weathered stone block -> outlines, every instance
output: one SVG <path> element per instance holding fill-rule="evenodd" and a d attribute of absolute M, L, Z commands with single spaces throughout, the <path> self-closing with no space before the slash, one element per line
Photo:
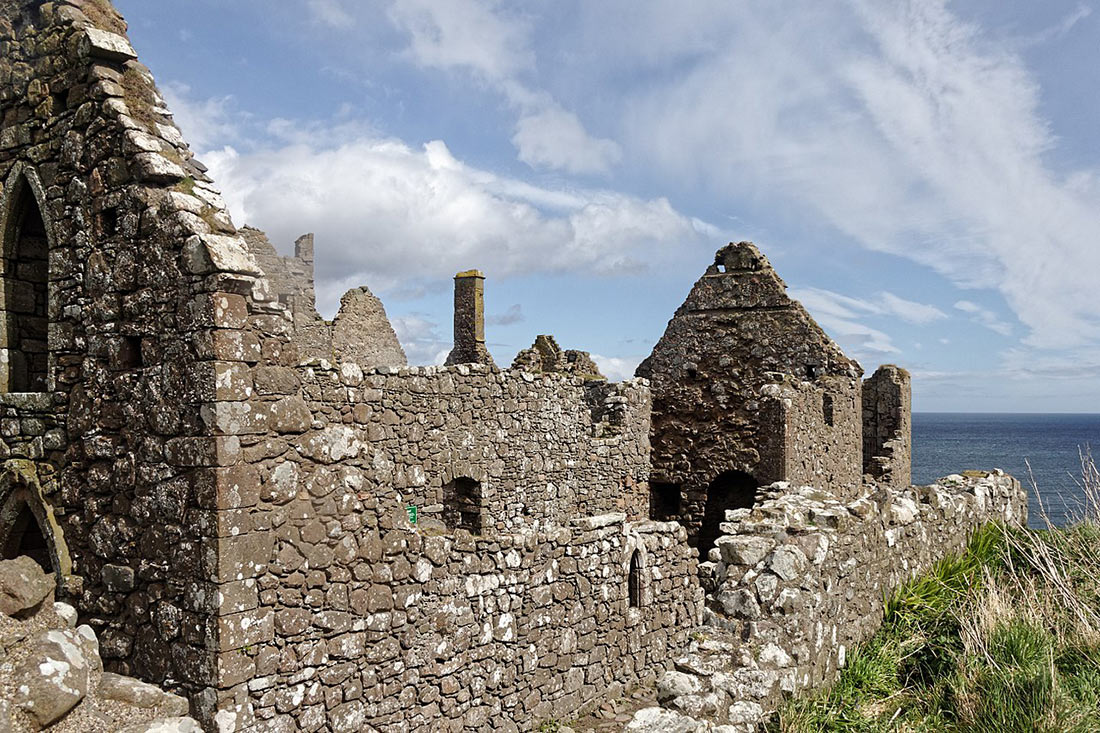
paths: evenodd
<path fill-rule="evenodd" d="M 217 625 L 218 633 L 217 645 L 221 651 L 233 650 L 270 641 L 274 638 L 274 624 L 275 614 L 273 610 L 262 608 L 235 614 L 219 617 Z"/>

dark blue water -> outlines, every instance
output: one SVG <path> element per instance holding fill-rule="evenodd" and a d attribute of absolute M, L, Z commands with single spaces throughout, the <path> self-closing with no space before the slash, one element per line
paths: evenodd
<path fill-rule="evenodd" d="M 1000 468 L 1018 478 L 1030 492 L 1029 524 L 1041 527 L 1038 498 L 1031 484 L 1033 478 L 1047 513 L 1055 524 L 1063 524 L 1080 509 L 1081 491 L 1078 482 L 1081 475 L 1079 449 L 1092 446 L 1100 462 L 1100 414 L 1049 414 L 913 413 L 913 483 L 928 484 L 943 476 L 969 469 L 987 470 Z"/>

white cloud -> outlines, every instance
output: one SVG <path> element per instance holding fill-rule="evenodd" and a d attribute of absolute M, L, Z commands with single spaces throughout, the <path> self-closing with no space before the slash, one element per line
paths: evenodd
<path fill-rule="evenodd" d="M 203 99 L 195 99 L 188 85 L 176 82 L 169 82 L 160 86 L 161 92 L 173 114 L 174 120 L 189 143 L 196 150 L 203 149 L 212 144 L 224 144 L 235 139 L 239 136 L 241 124 L 248 116 L 236 109 L 234 97 L 230 95 Z"/>
<path fill-rule="evenodd" d="M 1026 39 L 1027 44 L 1036 45 L 1060 39 L 1066 35 L 1083 20 L 1092 15 L 1092 8 L 1080 2 L 1076 8 L 1065 16 L 1057 23 Z"/>
<path fill-rule="evenodd" d="M 888 334 L 866 325 L 857 320 L 870 314 L 881 314 L 884 309 L 872 303 L 818 288 L 791 288 L 789 296 L 801 302 L 825 330 L 844 347 L 851 350 L 856 358 L 862 361 L 867 359 L 870 353 L 878 355 L 899 352 Z"/>
<path fill-rule="evenodd" d="M 859 299 L 824 289 L 810 288 L 791 288 L 790 296 L 801 302 L 830 334 L 857 353 L 857 357 L 868 352 L 885 353 L 899 353 L 899 349 L 894 346 L 889 334 L 861 323 L 860 319 L 872 316 L 894 318 L 918 325 L 925 325 L 947 318 L 946 313 L 934 306 L 905 299 L 887 291 L 878 292 L 872 299 Z"/>
<path fill-rule="evenodd" d="M 404 350 L 409 364 L 414 365 L 436 365 L 443 364 L 452 347 L 451 341 L 443 339 L 438 332 L 438 324 L 421 315 L 396 316 L 390 319 L 396 335 Z"/>
<path fill-rule="evenodd" d="M 621 158 L 621 148 L 615 141 L 594 138 L 587 134 L 575 114 L 553 106 L 522 117 L 517 124 L 517 130 L 512 140 L 518 151 L 520 160 L 535 168 L 542 167 L 561 169 L 573 173 L 607 173 Z"/>
<path fill-rule="evenodd" d="M 1013 333 L 1011 325 L 1001 319 L 993 312 L 970 301 L 960 300 L 953 305 L 956 309 L 971 316 L 973 321 L 984 327 L 1004 336 L 1009 336 Z"/>
<path fill-rule="evenodd" d="M 203 155 L 237 222 L 261 225 L 278 246 L 309 230 L 316 233 L 319 305 L 323 311 L 340 296 L 336 289 L 356 280 L 380 292 L 418 282 L 447 280 L 457 271 L 478 266 L 492 277 L 547 272 L 620 274 L 644 270 L 650 262 L 666 262 L 685 247 L 715 239 L 716 229 L 676 212 L 665 198 L 645 200 L 605 190 L 541 188 L 466 165 L 455 158 L 442 141 L 432 141 L 418 151 L 398 140 L 377 137 L 365 131 L 296 130 L 287 122 L 277 126 L 283 142 L 242 152 L 230 146 Z"/>
<path fill-rule="evenodd" d="M 428 0 L 396 0 L 389 9 L 389 17 L 396 26 L 406 31 L 410 37 L 409 55 L 418 65 L 446 70 L 457 67 L 473 71 L 488 80 L 504 80 L 531 66 L 534 57 L 528 47 L 529 24 L 521 17 L 508 16 L 498 10 L 498 3 L 487 0 L 450 0 L 443 2 Z"/>
<path fill-rule="evenodd" d="M 535 168 L 560 169 L 571 173 L 606 174 L 621 158 L 621 149 L 615 141 L 590 136 L 575 113 L 566 110 L 545 91 L 534 89 L 520 80 L 521 73 L 533 69 L 537 62 L 530 46 L 531 22 L 521 15 L 507 12 L 501 3 L 491 0 L 451 0 L 442 3 L 429 0 L 396 0 L 390 9 L 389 17 L 396 26 L 409 34 L 408 56 L 419 66 L 445 70 L 460 69 L 468 71 L 497 90 L 519 114 L 513 141 L 520 160 Z"/>
<path fill-rule="evenodd" d="M 1039 89 L 1019 56 L 993 43 L 949 11 L 944 0 L 801 2 L 731 4 L 710 27 L 729 36 L 716 46 L 707 31 L 690 30 L 703 51 L 687 61 L 679 51 L 677 73 L 649 80 L 626 100 L 623 117 L 629 129 L 623 157 L 643 157 L 679 180 L 702 180 L 716 194 L 745 196 L 823 221 L 867 247 L 909 258 L 931 267 L 960 286 L 997 289 L 1029 331 L 1028 344 L 1058 349 L 1100 341 L 1100 313 L 1095 296 L 1095 273 L 1100 271 L 1100 248 L 1094 245 L 1100 226 L 1100 191 L 1095 170 L 1058 175 L 1043 157 L 1055 143 L 1039 112 Z M 622 31 L 643 44 L 657 30 L 633 24 Z M 680 5 L 668 14 L 694 12 Z"/>
<path fill-rule="evenodd" d="M 904 299 L 890 292 L 882 292 L 877 295 L 882 308 L 885 313 L 898 317 L 907 322 L 919 325 L 926 325 L 935 321 L 947 318 L 947 314 L 938 308 L 934 306 Z"/>
<path fill-rule="evenodd" d="M 591 357 L 595 361 L 601 372 L 610 381 L 615 382 L 633 379 L 636 368 L 645 357 L 611 357 L 593 353 Z"/>

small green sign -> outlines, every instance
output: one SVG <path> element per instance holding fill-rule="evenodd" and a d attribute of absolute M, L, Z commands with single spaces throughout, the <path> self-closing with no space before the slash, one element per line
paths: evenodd
<path fill-rule="evenodd" d="M 409 522 L 416 525 L 418 517 L 418 509 L 416 505 L 407 505 L 406 510 Z"/>

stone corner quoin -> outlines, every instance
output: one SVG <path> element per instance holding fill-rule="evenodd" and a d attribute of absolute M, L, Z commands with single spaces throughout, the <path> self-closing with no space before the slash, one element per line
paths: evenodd
<path fill-rule="evenodd" d="M 832 680 L 849 646 L 868 636 L 879 622 L 868 603 L 993 519 L 1021 520 L 1027 503 L 1018 483 L 1004 475 L 953 477 L 934 487 L 910 487 L 910 382 L 905 370 L 886 366 L 868 378 L 815 323 L 752 243 L 721 247 L 632 381 L 608 382 L 585 351 L 564 350 L 544 334 L 507 369 L 495 366 L 485 346 L 482 272 L 471 269 L 455 277 L 455 343 L 446 367 L 409 366 L 381 302 L 364 286 L 348 292 L 332 322 L 315 310 L 313 235 L 302 235 L 283 256 L 259 229 L 234 225 L 207 170 L 190 152 L 157 88 L 126 38 L 126 24 L 107 0 L 10 1 L 0 5 L 0 275 L 3 281 L 0 357 L 0 559 L 40 567 L 79 644 L 94 644 L 106 672 L 167 687 L 207 731 L 534 729 L 549 719 L 568 719 L 630 684 L 655 682 L 664 708 L 640 719 L 676 716 L 746 727 L 768 711 L 780 694 Z M 51 722 L 65 721 L 90 706 L 80 698 Z M 107 676 L 107 688 L 146 689 Z"/>

